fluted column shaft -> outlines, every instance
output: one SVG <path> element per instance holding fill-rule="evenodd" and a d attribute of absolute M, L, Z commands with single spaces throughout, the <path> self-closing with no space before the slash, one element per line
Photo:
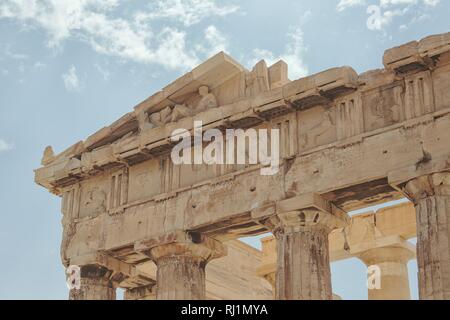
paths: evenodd
<path fill-rule="evenodd" d="M 303 210 L 301 211 L 278 214 L 273 232 L 277 241 L 276 300 L 332 300 L 332 295 L 331 277 L 329 255 L 328 235 L 332 230 L 340 225 L 340 220 L 331 214 L 316 210 Z"/>
<path fill-rule="evenodd" d="M 450 190 L 450 172 L 442 172 L 419 177 L 410 181 L 405 185 L 404 190 L 414 202 L 416 211 L 417 231 L 417 252 L 419 287 L 419 293 L 420 299 L 450 299 Z"/>
<path fill-rule="evenodd" d="M 158 260 L 158 266 L 157 277 L 158 288 L 157 300 L 201 300 L 205 299 L 205 271 L 206 261 L 200 257 L 184 256 L 172 256 L 168 257 L 165 257 Z"/>
<path fill-rule="evenodd" d="M 314 231 L 304 231 L 288 233 L 282 232 L 278 232 L 276 236 L 277 240 L 278 264 L 276 282 L 276 298 L 281 300 L 288 299 L 329 300 L 332 298 L 330 265 L 329 261 L 328 244 L 328 234 L 326 230 L 316 230 Z"/>

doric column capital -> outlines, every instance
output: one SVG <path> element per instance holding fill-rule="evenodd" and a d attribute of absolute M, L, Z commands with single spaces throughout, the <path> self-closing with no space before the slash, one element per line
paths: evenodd
<path fill-rule="evenodd" d="M 421 176 L 408 181 L 403 187 L 403 191 L 415 202 L 428 197 L 433 196 L 450 196 L 450 172 L 446 171 Z"/>
<path fill-rule="evenodd" d="M 371 275 L 375 276 L 373 286 L 368 286 L 368 294 L 369 300 L 410 300 L 410 292 L 407 262 L 415 257 L 415 252 L 414 247 L 406 242 L 402 245 L 397 245 L 373 248 L 362 252 L 357 256 L 366 264 L 367 267 L 374 266 L 378 267 L 378 271 L 371 271 Z"/>
<path fill-rule="evenodd" d="M 220 242 L 214 239 L 208 237 L 183 233 L 172 234 L 169 241 L 161 241 L 161 243 L 153 245 L 148 251 L 149 255 L 154 261 L 158 261 L 166 257 L 188 257 L 195 258 L 207 262 L 213 259 L 225 256 L 227 251 L 225 246 Z"/>
<path fill-rule="evenodd" d="M 224 256 L 226 253 L 226 247 L 216 240 L 193 232 L 176 231 L 143 241 L 135 244 L 135 249 L 143 252 L 153 259 L 157 266 L 157 300 L 201 300 L 205 298 L 205 269 L 206 265 L 210 260 Z"/>
<path fill-rule="evenodd" d="M 412 248 L 399 246 L 389 246 L 385 247 L 382 247 L 370 249 L 358 254 L 358 257 L 368 266 L 386 262 L 405 263 L 405 264 L 410 260 L 415 258 L 415 252 Z"/>
<path fill-rule="evenodd" d="M 309 231 L 322 231 L 329 233 L 336 228 L 345 226 L 345 221 L 341 218 L 330 213 L 315 209 L 305 209 L 303 210 L 280 213 L 268 219 L 266 223 L 272 230 L 272 231 L 276 237 L 278 233 L 289 233 Z"/>
<path fill-rule="evenodd" d="M 275 210 L 271 207 L 253 211 L 252 216 L 265 225 L 272 231 L 277 239 L 276 299 L 284 300 L 297 299 L 322 299 L 327 300 L 332 298 L 330 265 L 329 256 L 328 235 L 335 228 L 345 226 L 348 218 L 347 214 L 336 207 L 320 195 L 315 193 L 309 193 L 286 199 L 275 204 Z M 268 280 L 271 280 L 269 273 L 260 273 L 264 276 L 269 275 Z"/>
<path fill-rule="evenodd" d="M 224 248 L 221 244 L 215 243 L 211 247 L 211 242 L 207 243 L 203 243 L 199 244 L 191 243 L 176 243 L 166 244 L 155 247 L 150 250 L 151 257 L 155 260 L 159 260 L 165 257 L 184 256 L 201 259 L 202 260 L 207 261 L 224 256 Z"/>
<path fill-rule="evenodd" d="M 252 215 L 254 219 L 265 225 L 277 236 L 277 233 L 290 233 L 310 231 L 319 231 L 328 233 L 336 228 L 345 226 L 349 219 L 348 215 L 328 201 L 320 195 L 316 193 L 308 193 L 286 199 L 268 207 L 253 211 Z"/>

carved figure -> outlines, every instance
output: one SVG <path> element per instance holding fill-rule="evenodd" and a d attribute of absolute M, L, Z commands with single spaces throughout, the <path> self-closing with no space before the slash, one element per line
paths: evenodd
<path fill-rule="evenodd" d="M 313 145 L 317 145 L 317 139 L 324 134 L 331 128 L 334 126 L 331 115 L 329 111 L 327 111 L 322 114 L 322 118 L 320 122 L 314 126 L 309 129 L 308 130 L 308 131 L 300 136 L 300 143 L 302 147 L 303 148 L 309 145 L 311 139 L 312 137 L 312 141 Z"/>
<path fill-rule="evenodd" d="M 399 122 L 401 119 L 401 106 L 397 104 L 396 104 L 391 107 L 392 117 L 392 121 L 395 122 Z"/>
<path fill-rule="evenodd" d="M 169 106 L 160 111 L 152 113 L 149 117 L 149 120 L 151 124 L 155 127 L 163 126 L 164 125 L 170 122 L 172 118 L 172 110 Z"/>
<path fill-rule="evenodd" d="M 247 97 L 254 96 L 261 92 L 269 91 L 268 70 L 264 59 L 256 64 L 252 71 L 247 73 L 245 76 L 245 87 L 246 85 L 245 93 Z"/>
<path fill-rule="evenodd" d="M 106 198 L 106 194 L 102 191 L 96 188 L 95 188 L 87 192 L 87 199 L 85 202 L 85 207 L 87 211 L 91 213 L 91 215 L 96 216 L 102 212 L 106 210 L 105 204 Z"/>
<path fill-rule="evenodd" d="M 174 122 L 179 120 L 182 118 L 187 117 L 193 115 L 193 110 L 189 108 L 184 104 L 178 104 L 173 107 L 171 115 L 171 122 Z"/>
<path fill-rule="evenodd" d="M 217 107 L 218 105 L 216 97 L 211 93 L 209 92 L 209 88 L 206 86 L 201 86 L 199 89 L 199 95 L 202 97 L 195 109 L 196 114 L 197 113 L 213 108 Z"/>
<path fill-rule="evenodd" d="M 377 96 L 374 100 L 371 106 L 371 114 L 377 119 L 372 123 L 371 127 L 378 127 L 384 125 L 385 119 L 384 120 L 385 114 L 385 112 L 383 106 L 385 102 L 383 97 L 381 96 Z"/>
<path fill-rule="evenodd" d="M 183 118 L 188 117 L 209 109 L 217 107 L 218 105 L 216 97 L 211 93 L 209 92 L 209 88 L 206 86 L 201 86 L 198 91 L 198 92 L 201 97 L 201 99 L 197 105 L 193 109 L 185 104 L 177 104 L 172 107 L 169 106 L 162 110 L 161 111 L 152 113 L 148 118 L 150 123 L 153 127 L 157 127 L 162 126 L 170 122 L 175 122 Z"/>

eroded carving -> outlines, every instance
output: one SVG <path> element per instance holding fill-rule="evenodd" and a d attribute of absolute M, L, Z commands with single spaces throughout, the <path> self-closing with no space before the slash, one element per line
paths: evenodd
<path fill-rule="evenodd" d="M 322 113 L 320 121 L 318 123 L 307 129 L 300 135 L 299 141 L 301 150 L 306 148 L 319 145 L 320 139 L 325 135 L 330 132 L 335 132 L 335 124 L 330 109 Z"/>
<path fill-rule="evenodd" d="M 166 124 L 171 122 L 175 122 L 183 118 L 188 117 L 218 106 L 217 99 L 213 94 L 209 92 L 209 88 L 206 86 L 201 86 L 198 91 L 198 93 L 201 97 L 199 102 L 192 107 L 185 104 L 186 103 L 176 104 L 171 107 L 169 106 L 158 112 L 154 112 L 148 116 L 148 121 L 151 128 L 162 126 Z"/>
<path fill-rule="evenodd" d="M 61 246 L 60 250 L 60 254 L 63 265 L 68 266 L 69 264 L 69 258 L 66 254 L 67 249 L 76 231 L 76 220 L 78 217 L 79 212 L 80 194 L 80 187 L 76 185 L 66 190 L 63 194 L 62 201 L 62 218 L 61 223 L 63 227 L 63 232 Z"/>
<path fill-rule="evenodd" d="M 269 91 L 269 86 L 268 71 L 267 66 L 264 59 L 256 64 L 251 72 L 246 73 L 245 78 L 245 94 L 248 98 L 256 95 L 262 92 Z"/>
<path fill-rule="evenodd" d="M 96 187 L 92 189 L 87 191 L 84 200 L 84 205 L 83 209 L 87 212 L 89 216 L 94 217 L 106 211 L 106 205 L 105 207 L 106 199 L 106 193 L 98 188 Z"/>

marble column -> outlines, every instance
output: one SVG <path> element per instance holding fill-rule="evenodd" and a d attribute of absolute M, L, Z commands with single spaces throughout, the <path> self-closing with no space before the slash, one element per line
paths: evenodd
<path fill-rule="evenodd" d="M 261 246 L 262 256 L 261 265 L 258 267 L 257 272 L 258 276 L 264 279 L 271 285 L 274 297 L 275 297 L 276 267 L 272 261 L 273 255 L 276 255 L 276 243 L 275 239 L 271 236 L 267 237 L 261 239 Z"/>
<path fill-rule="evenodd" d="M 380 247 L 365 251 L 358 256 L 365 263 L 367 267 L 374 266 L 378 267 L 380 279 L 379 280 L 380 288 L 368 288 L 368 300 L 410 300 L 410 291 L 407 262 L 415 257 L 414 253 L 410 248 L 404 247 Z"/>
<path fill-rule="evenodd" d="M 208 239 L 198 243 L 190 242 L 165 244 L 152 248 L 150 252 L 157 266 L 157 300 L 201 300 L 205 299 L 205 267 L 210 260 L 223 256 L 226 251 L 220 242 L 212 239 Z"/>
<path fill-rule="evenodd" d="M 113 283 L 110 279 L 111 271 L 101 266 L 93 265 L 80 266 L 80 289 L 71 289 L 69 295 L 69 300 L 116 300 L 116 289 Z"/>
<path fill-rule="evenodd" d="M 420 299 L 450 299 L 450 190 L 450 172 L 441 172 L 427 175 L 416 178 L 407 182 L 403 189 L 415 205 L 417 226 L 417 254 L 419 287 L 419 295 Z"/>
<path fill-rule="evenodd" d="M 277 214 L 274 225 L 273 232 L 277 240 L 277 261 L 276 284 L 276 300 L 332 300 L 332 295 L 331 278 L 329 254 L 328 235 L 334 229 L 342 225 L 340 219 L 333 215 L 319 210 L 311 209 L 297 211 Z"/>

